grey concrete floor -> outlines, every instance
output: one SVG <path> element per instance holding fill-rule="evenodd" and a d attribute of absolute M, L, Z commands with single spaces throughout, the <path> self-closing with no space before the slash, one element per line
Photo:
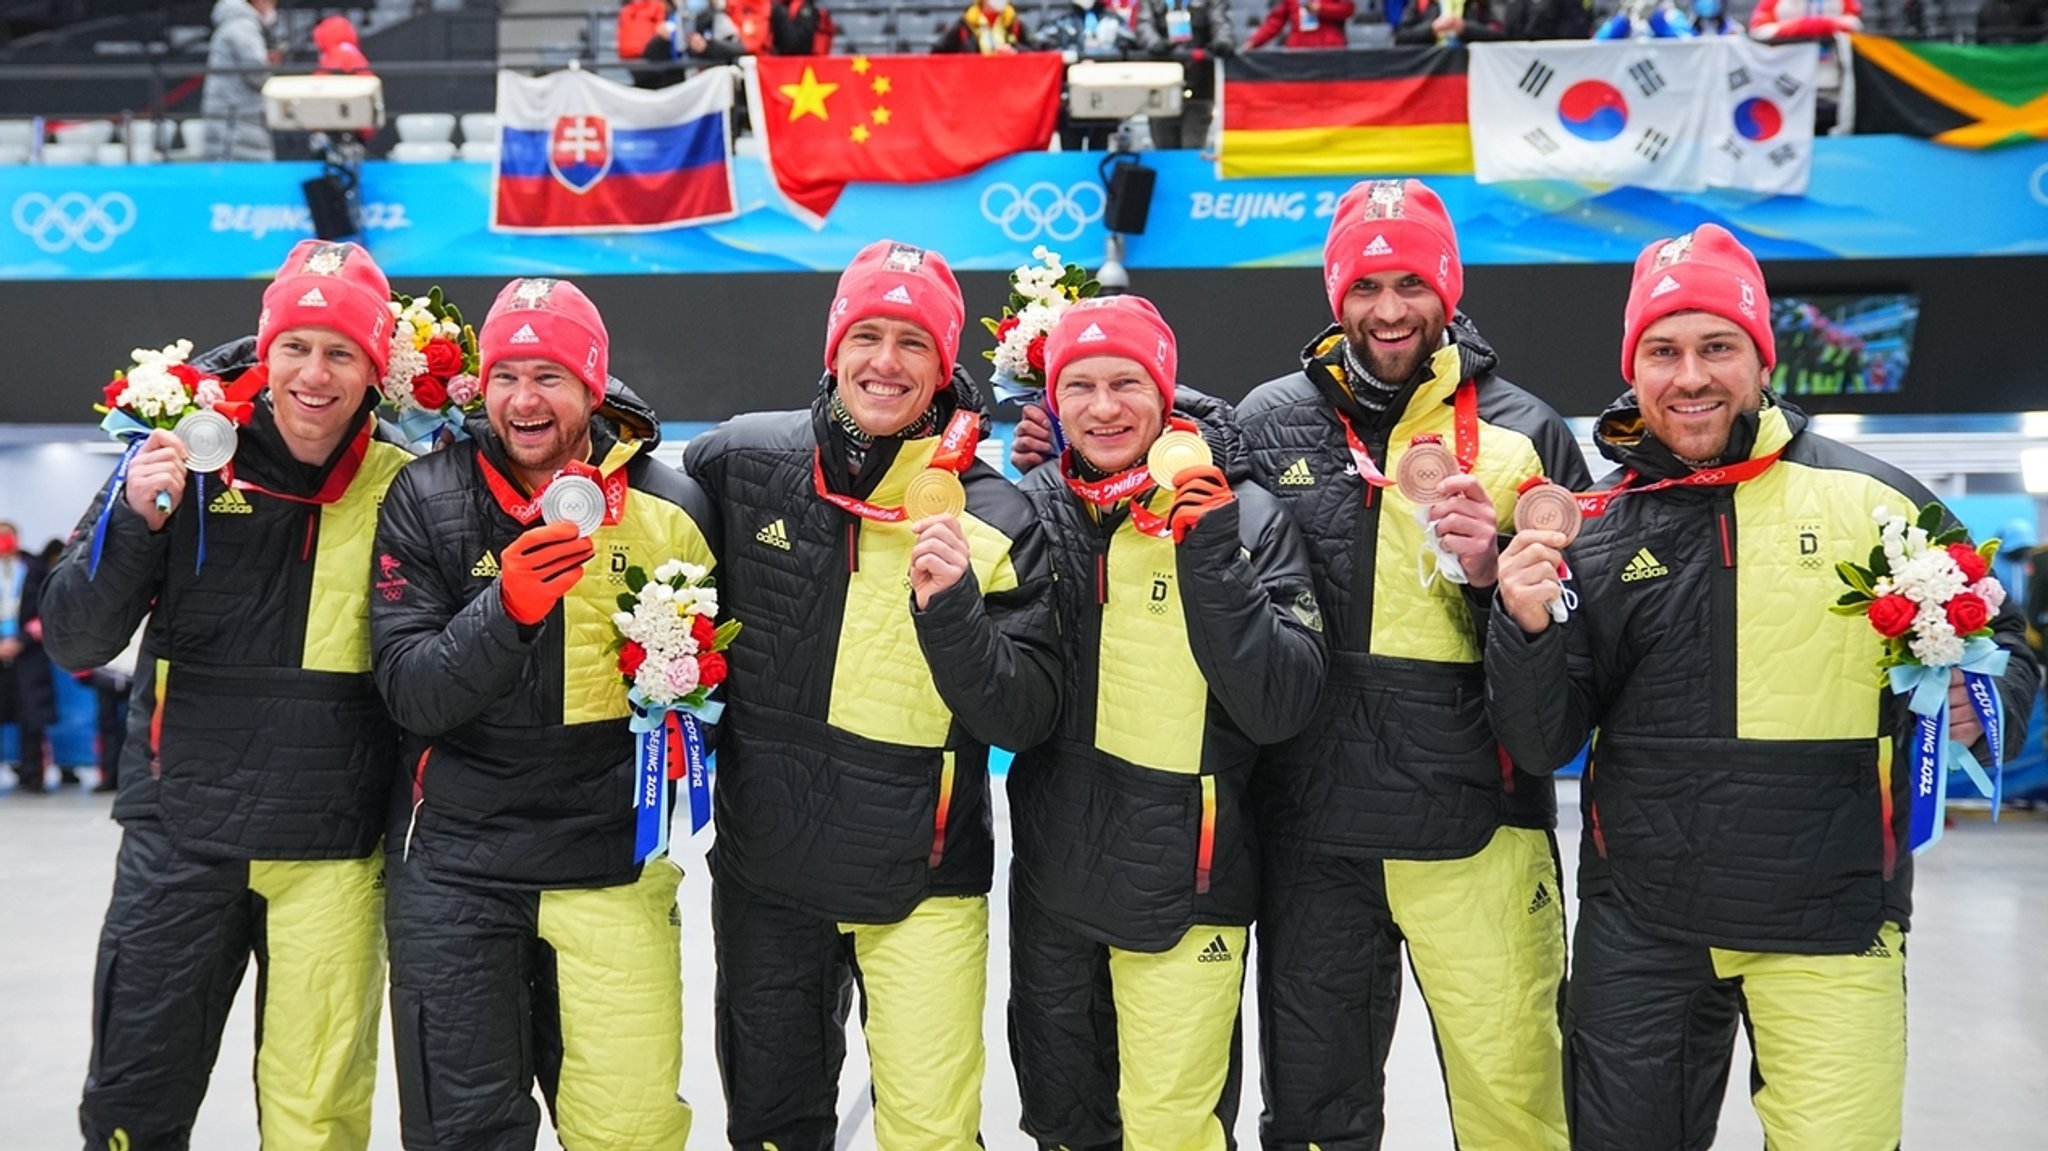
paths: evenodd
<path fill-rule="evenodd" d="M 1964 817 L 1919 864 L 1916 929 L 1910 937 L 1910 1042 L 1905 1146 L 1943 1151 L 2036 1151 L 2048 1141 L 2048 820 L 2010 816 L 1998 826 Z M 44 797 L 0 790 L 0 1151 L 55 1151 L 79 1146 L 75 1110 L 87 1060 L 91 977 L 98 926 L 109 890 L 119 827 L 107 819 L 107 799 L 73 787 Z M 702 838 L 678 848 L 690 871 L 682 889 L 687 1040 L 683 1093 L 697 1105 L 693 1147 L 719 1147 L 723 1120 L 710 1037 L 711 960 L 707 924 L 708 888 Z M 1411 983 L 1390 1062 L 1388 1151 L 1438 1151 L 1452 1146 L 1427 1020 Z M 230 1024 L 192 1145 L 200 1151 L 253 1151 L 257 1146 L 250 1075 L 254 1043 L 248 1000 L 250 979 Z M 998 1151 L 1027 1151 L 1032 1144 L 1016 1130 L 1017 1098 L 1002 1031 L 1004 928 L 999 877 L 993 939 L 984 1128 L 987 1145 Z M 855 1041 L 845 1076 L 842 1147 L 873 1147 L 863 1099 L 866 1069 Z M 1761 1131 L 1739 1086 L 1724 1105 L 1719 1148 L 1760 1148 Z M 378 1151 L 398 1148 L 395 1092 L 387 1053 L 381 1066 L 372 1145 Z M 1577 852 L 1576 786 L 1568 781 L 1559 788 L 1567 820 L 1561 834 L 1567 862 Z M 1256 1147 L 1257 1085 L 1249 1078 L 1238 1135 L 1242 1145 Z M 1733 1083 L 1745 1083 L 1746 1053 L 1739 1053 Z M 1247 1011 L 1247 1049 L 1256 1051 L 1252 1017 Z M 558 1147 L 544 1131 L 540 1147 Z"/>

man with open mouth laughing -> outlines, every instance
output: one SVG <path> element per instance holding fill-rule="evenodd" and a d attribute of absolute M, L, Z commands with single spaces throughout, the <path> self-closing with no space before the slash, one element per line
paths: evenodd
<path fill-rule="evenodd" d="M 680 876 L 665 847 L 668 809 L 635 800 L 645 782 L 611 623 L 632 569 L 651 573 L 668 561 L 714 566 L 710 508 L 700 488 L 651 455 L 660 438 L 654 415 L 609 374 L 609 335 L 594 303 L 569 281 L 528 277 L 503 288 L 478 334 L 485 414 L 466 423 L 469 438 L 410 464 L 393 486 L 379 519 L 372 626 L 377 680 L 409 737 L 409 812 L 391 831 L 389 928 L 401 1130 L 406 1148 L 533 1148 L 541 1118 L 533 1087 L 540 1084 L 563 1146 L 682 1151 L 692 1112 L 677 1096 L 682 1050 L 675 896 Z M 594 485 L 587 518 L 546 521 L 553 484 Z"/>
<path fill-rule="evenodd" d="M 955 361 L 965 308 L 955 279 L 939 253 L 885 239 L 862 249 L 840 279 L 827 319 L 824 377 L 811 410 L 741 415 L 688 445 L 685 468 L 710 491 L 726 528 L 722 603 L 746 623 L 732 645 L 716 790 L 712 912 L 719 977 L 717 1032 L 731 1146 L 742 1151 L 830 1151 L 847 1014 L 856 980 L 874 1084 L 876 1144 L 891 1151 L 975 1151 L 979 1142 L 992 840 L 988 747 L 1028 748 L 1050 732 L 1056 703 L 1056 653 L 1049 560 L 1029 504 L 1000 473 L 974 456 L 989 421 L 986 401 Z"/>
<path fill-rule="evenodd" d="M 230 1008 L 252 952 L 258 964 L 256 1089 L 262 1145 L 344 1151 L 367 1147 L 384 978 L 382 829 L 400 743 L 370 675 L 370 545 L 378 505 L 408 455 L 373 438 L 376 386 L 386 367 L 393 324 L 385 275 L 357 245 L 310 240 L 296 244 L 265 294 L 257 335 L 198 357 L 193 365 L 226 381 L 228 398 L 248 404 L 231 463 L 216 473 L 190 474 L 186 446 L 169 431 L 153 431 L 126 467 L 125 482 L 90 508 L 42 593 L 45 648 L 60 665 L 84 670 L 112 660 L 147 614 L 113 814 L 124 830 L 94 985 L 94 1048 L 79 1117 L 88 1147 L 186 1147 Z"/>

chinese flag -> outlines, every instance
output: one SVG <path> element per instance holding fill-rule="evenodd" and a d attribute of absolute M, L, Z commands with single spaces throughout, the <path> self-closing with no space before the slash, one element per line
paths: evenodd
<path fill-rule="evenodd" d="M 1064 64 L 1056 52 L 989 56 L 960 55 L 816 57 L 751 56 L 754 126 L 762 138 L 775 181 L 799 211 L 817 221 L 827 215 L 848 182 L 915 183 L 955 178 L 1013 152 L 1045 149 L 1056 126 Z"/>

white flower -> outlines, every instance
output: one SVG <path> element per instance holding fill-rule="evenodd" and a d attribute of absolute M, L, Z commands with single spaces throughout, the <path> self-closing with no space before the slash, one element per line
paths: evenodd
<path fill-rule="evenodd" d="M 682 561 L 675 559 L 670 559 L 657 566 L 654 570 L 652 578 L 658 583 L 669 584 L 685 571 Z"/>
<path fill-rule="evenodd" d="M 1899 591 L 1918 604 L 1937 608 L 1966 588 L 1967 582 L 1960 569 L 1946 551 L 1920 551 L 1893 568 L 1892 578 Z"/>
<path fill-rule="evenodd" d="M 611 619 L 612 625 L 622 633 L 627 633 L 632 628 L 635 618 L 631 613 L 620 611 L 612 614 Z"/>
<path fill-rule="evenodd" d="M 672 561 L 678 563 L 680 571 L 686 581 L 693 585 L 701 582 L 708 574 L 708 569 L 701 565 L 679 561 Z"/>
<path fill-rule="evenodd" d="M 1914 632 L 1909 642 L 1909 649 L 1920 663 L 1931 666 L 1953 665 L 1961 662 L 1965 644 L 1942 614 L 1923 612 L 1916 617 Z"/>
<path fill-rule="evenodd" d="M 651 583 L 642 589 L 642 601 L 660 604 L 666 604 L 674 600 L 678 593 L 677 590 L 664 583 Z"/>
<path fill-rule="evenodd" d="M 382 391 L 387 402 L 400 411 L 419 407 L 413 397 L 412 381 L 426 368 L 426 359 L 423 353 L 405 340 L 392 341 L 389 353 L 387 370 L 382 381 Z"/>

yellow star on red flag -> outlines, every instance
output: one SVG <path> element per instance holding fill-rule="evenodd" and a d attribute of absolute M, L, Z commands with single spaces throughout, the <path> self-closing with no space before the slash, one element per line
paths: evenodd
<path fill-rule="evenodd" d="M 805 66 L 800 83 L 780 85 L 777 90 L 792 102 L 789 119 L 791 123 L 806 115 L 814 115 L 823 120 L 830 120 L 825 101 L 841 86 L 834 83 L 823 83 L 818 80 L 812 67 Z"/>

